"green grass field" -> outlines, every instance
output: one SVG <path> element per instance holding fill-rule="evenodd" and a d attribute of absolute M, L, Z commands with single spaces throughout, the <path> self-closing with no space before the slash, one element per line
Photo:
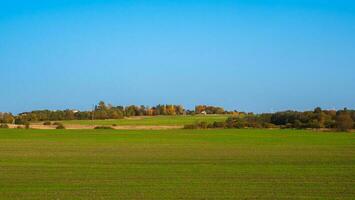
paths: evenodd
<path fill-rule="evenodd" d="M 186 116 L 163 116 L 145 117 L 141 117 L 121 119 L 99 120 L 77 120 L 63 121 L 63 124 L 68 124 L 91 125 L 110 125 L 114 124 L 119 125 L 153 125 L 157 126 L 162 125 L 181 125 L 192 124 L 196 122 L 203 121 L 207 122 L 224 121 L 228 118 L 228 115 L 210 115 L 202 116 L 204 115 L 199 115 L 193 116 L 190 115 Z"/>
<path fill-rule="evenodd" d="M 355 199 L 355 135 L 351 133 L 332 133 L 286 130 L 177 130 L 155 131 L 79 130 L 30 130 L 2 129 L 0 133 L 0 199 Z"/>

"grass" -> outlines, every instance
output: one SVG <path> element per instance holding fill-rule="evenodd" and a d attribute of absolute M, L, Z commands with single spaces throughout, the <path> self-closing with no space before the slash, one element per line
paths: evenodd
<path fill-rule="evenodd" d="M 0 199 L 7 199 L 353 199 L 355 195 L 355 135 L 351 133 L 324 133 L 289 130 L 177 130 L 155 131 L 79 130 L 7 130 L 0 130 Z"/>
<path fill-rule="evenodd" d="M 99 120 L 75 120 L 63 121 L 63 124 L 67 124 L 90 125 L 110 125 L 114 124 L 119 125 L 152 125 L 156 126 L 163 125 L 169 126 L 176 125 L 181 125 L 192 124 L 199 121 L 213 122 L 218 121 L 225 121 L 228 117 L 228 115 L 210 115 L 202 116 L 204 115 L 199 115 L 193 116 L 190 115 L 186 116 L 165 116 L 143 117 L 138 117 L 121 119 Z"/>

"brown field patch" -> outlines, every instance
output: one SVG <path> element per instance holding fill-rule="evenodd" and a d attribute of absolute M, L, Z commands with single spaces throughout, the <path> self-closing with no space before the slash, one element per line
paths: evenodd
<path fill-rule="evenodd" d="M 108 127 L 112 127 L 113 129 L 120 130 L 163 130 L 176 129 L 180 129 L 184 127 L 182 126 L 167 126 L 161 125 L 163 126 L 155 125 L 144 125 L 140 126 L 134 125 L 123 125 L 119 126 L 106 126 Z M 83 129 L 93 129 L 97 126 L 93 125 L 82 125 L 75 124 L 71 125 L 65 125 L 65 128 L 68 129 L 76 130 Z M 45 125 L 38 123 L 33 123 L 35 124 L 31 124 L 30 127 L 32 129 L 40 129 L 45 130 L 56 129 L 57 126 L 55 125 Z M 25 126 L 23 125 L 8 124 L 11 129 L 21 128 L 25 128 Z"/>

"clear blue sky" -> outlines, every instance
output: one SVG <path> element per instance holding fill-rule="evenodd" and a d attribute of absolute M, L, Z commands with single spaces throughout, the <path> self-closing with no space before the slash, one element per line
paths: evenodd
<path fill-rule="evenodd" d="M 305 110 L 320 106 L 324 108 L 355 108 L 355 2 L 351 0 L 238 0 L 231 1 L 213 0 L 110 1 L 100 0 L 54 0 L 50 1 L 34 0 L 0 0 L 0 61 L 1 85 L 0 110 L 14 113 L 38 109 L 62 109 L 67 108 L 88 109 L 95 103 L 101 100 L 117 105 L 137 104 L 142 105 L 155 105 L 161 103 L 182 104 L 189 108 L 197 104 L 206 104 L 219 105 L 231 109 L 259 112 L 265 112 L 289 109 Z"/>

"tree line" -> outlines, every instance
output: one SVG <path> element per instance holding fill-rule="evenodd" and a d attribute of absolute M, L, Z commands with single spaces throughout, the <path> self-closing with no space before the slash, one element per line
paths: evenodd
<path fill-rule="evenodd" d="M 311 111 L 306 111 L 302 112 L 296 111 L 285 111 L 281 112 L 257 114 L 233 111 L 227 111 L 221 107 L 202 105 L 197 105 L 194 110 L 186 110 L 183 106 L 170 104 L 153 106 L 154 107 L 144 106 L 116 106 L 100 101 L 93 109 L 92 111 L 62 110 L 50 111 L 52 110 L 40 110 L 21 113 L 17 115 L 13 115 L 10 113 L 0 113 L 0 124 L 8 124 L 12 123 L 19 124 L 25 124 L 30 122 L 45 121 L 80 120 L 107 119 L 121 119 L 125 117 L 138 116 L 176 115 L 214 114 L 228 114 L 231 116 L 224 122 L 216 122 L 212 123 L 200 122 L 186 126 L 185 128 L 288 128 L 305 129 L 309 128 L 316 129 L 327 128 L 331 129 L 348 130 L 354 128 L 355 115 L 355 111 L 346 109 L 338 110 L 323 110 L 319 107 Z"/>
<path fill-rule="evenodd" d="M 49 121 L 75 120 L 112 119 L 121 119 L 125 117 L 138 116 L 146 116 L 169 115 L 186 115 L 199 114 L 204 112 L 207 114 L 224 114 L 228 113 L 223 108 L 219 107 L 210 106 L 202 105 L 198 105 L 195 110 L 187 110 L 181 105 L 176 105 L 168 104 L 162 105 L 160 104 L 152 107 L 146 106 L 138 106 L 134 105 L 126 106 L 114 106 L 101 101 L 94 107 L 93 111 L 82 111 L 66 109 L 67 110 L 36 110 L 34 111 L 21 113 L 17 115 L 13 115 L 10 113 L 0 113 L 0 123 L 6 123 L 25 124 L 26 122 Z"/>
<path fill-rule="evenodd" d="M 255 114 L 253 113 L 237 113 L 228 118 L 225 122 L 213 122 L 215 123 L 198 122 L 185 126 L 186 129 L 223 128 L 277 128 L 314 129 L 320 129 L 324 128 L 329 129 L 337 129 L 341 131 L 347 131 L 345 130 L 355 129 L 355 110 L 349 110 L 345 108 L 337 111 L 333 110 L 323 110 L 318 107 L 311 111 L 306 111 L 302 112 L 294 111 L 287 111 L 272 113 Z"/>

